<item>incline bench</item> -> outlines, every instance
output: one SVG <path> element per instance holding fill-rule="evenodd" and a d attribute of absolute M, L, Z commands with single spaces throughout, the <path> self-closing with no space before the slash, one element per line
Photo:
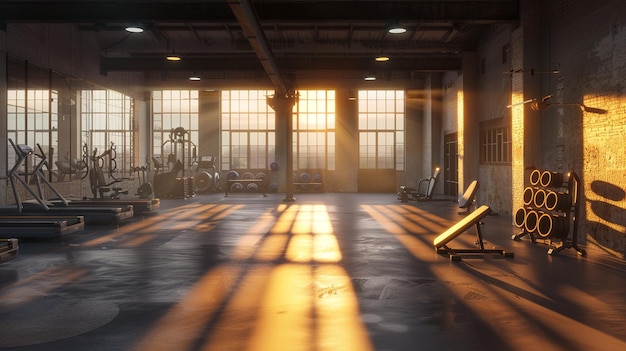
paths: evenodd
<path fill-rule="evenodd" d="M 515 254 L 499 249 L 485 249 L 480 228 L 480 221 L 492 212 L 490 206 L 483 205 L 469 214 L 464 218 L 449 228 L 434 239 L 433 243 L 438 253 L 446 254 L 454 261 L 460 261 L 463 256 L 473 258 L 482 257 L 486 254 L 493 253 L 501 255 L 504 257 L 513 257 Z M 480 249 L 453 249 L 447 246 L 451 241 L 473 226 L 476 226 L 477 238 L 477 243 Z"/>

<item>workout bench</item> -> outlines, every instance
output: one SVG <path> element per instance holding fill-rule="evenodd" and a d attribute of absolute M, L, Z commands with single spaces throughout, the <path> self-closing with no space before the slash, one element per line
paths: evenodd
<path fill-rule="evenodd" d="M 458 213 L 462 215 L 466 215 L 472 212 L 472 207 L 476 208 L 476 195 L 478 188 L 478 184 L 479 186 L 478 180 L 473 180 L 466 189 L 462 197 L 459 201 L 459 208 L 466 210 Z"/>
<path fill-rule="evenodd" d="M 514 254 L 501 249 L 485 249 L 480 227 L 480 221 L 492 212 L 490 207 L 486 205 L 482 205 L 474 211 L 470 213 L 464 218 L 442 233 L 434 239 L 433 243 L 436 249 L 437 253 L 449 255 L 451 261 L 460 261 L 462 257 L 475 258 L 483 257 L 487 254 L 497 254 L 506 257 L 514 258 Z M 477 244 L 480 249 L 453 249 L 447 246 L 448 243 L 473 226 L 476 226 L 477 238 Z"/>

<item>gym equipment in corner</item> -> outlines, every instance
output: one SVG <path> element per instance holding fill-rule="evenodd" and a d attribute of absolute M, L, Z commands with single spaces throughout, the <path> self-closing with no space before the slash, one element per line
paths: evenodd
<path fill-rule="evenodd" d="M 440 173 L 439 167 L 437 167 L 433 173 L 433 175 L 427 178 L 421 179 L 418 182 L 417 188 L 413 188 L 403 185 L 400 186 L 400 190 L 397 194 L 398 198 L 403 202 L 407 202 L 410 200 L 428 200 L 432 199 L 433 192 L 438 180 Z"/>
<path fill-rule="evenodd" d="M 454 261 L 460 261 L 463 257 L 472 258 L 479 258 L 483 257 L 487 254 L 495 254 L 512 258 L 514 254 L 501 249 L 485 249 L 480 226 L 480 221 L 492 212 L 491 208 L 486 205 L 482 205 L 458 222 L 436 237 L 433 242 L 436 249 L 437 253 L 446 254 Z M 477 238 L 475 244 L 480 247 L 477 249 L 453 249 L 447 245 L 458 236 L 472 227 L 475 226 Z"/>

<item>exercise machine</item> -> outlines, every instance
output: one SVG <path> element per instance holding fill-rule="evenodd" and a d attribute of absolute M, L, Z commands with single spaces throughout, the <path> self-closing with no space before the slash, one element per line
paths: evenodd
<path fill-rule="evenodd" d="M 16 145 L 10 138 L 9 141 L 16 152 L 17 159 L 14 165 L 8 173 L 6 178 L 10 184 L 16 201 L 15 206 L 4 206 L 0 207 L 0 235 L 15 238 L 21 237 L 34 238 L 51 238 L 79 231 L 84 229 L 84 217 L 80 215 L 60 214 L 43 210 L 38 213 L 31 213 L 25 209 L 16 185 L 20 184 L 35 198 L 40 200 L 35 192 L 19 173 L 19 169 L 23 166 L 27 158 L 33 155 L 33 149 L 26 145 Z M 42 201 L 40 205 L 40 209 L 45 209 L 49 207 Z"/>
<path fill-rule="evenodd" d="M 167 163 L 172 165 L 171 169 L 166 172 L 159 173 L 159 170 L 168 168 L 158 158 L 153 156 L 152 160 L 155 164 L 156 171 L 153 180 L 154 191 L 156 196 L 160 198 L 182 198 L 184 199 L 195 196 L 194 181 L 192 177 L 185 175 L 186 171 L 186 163 L 191 168 L 196 162 L 196 147 L 194 143 L 186 137 L 188 133 L 182 126 L 171 130 L 169 139 L 162 144 L 161 149 L 163 154 L 168 143 L 171 148 L 167 158 Z"/>
<path fill-rule="evenodd" d="M 438 180 L 440 173 L 440 169 L 437 167 L 433 173 L 433 175 L 427 178 L 421 179 L 418 182 L 417 188 L 409 187 L 404 185 L 400 186 L 400 190 L 397 194 L 398 198 L 403 202 L 407 202 L 410 200 L 428 200 L 432 199 L 432 196 Z"/>
<path fill-rule="evenodd" d="M 41 153 L 35 153 L 30 146 L 21 144 L 17 145 L 10 138 L 9 140 L 17 156 L 16 163 L 8 175 L 16 202 L 15 206 L 0 206 L 0 215 L 20 215 L 43 216 L 49 215 L 58 216 L 83 216 L 86 223 L 97 223 L 104 224 L 117 223 L 132 218 L 134 212 L 132 205 L 120 205 L 102 206 L 74 204 L 63 197 L 44 176 L 41 169 L 48 164 L 40 144 L 36 145 Z M 36 157 L 38 161 L 31 172 L 26 172 L 25 177 L 32 179 L 37 186 L 37 192 L 18 174 L 18 170 L 29 157 Z M 33 198 L 35 202 L 23 202 L 16 187 L 19 182 Z M 58 199 L 54 202 L 44 200 L 43 191 L 44 184 Z"/>
<path fill-rule="evenodd" d="M 143 199 L 148 199 L 152 197 L 154 192 L 153 186 L 151 182 L 147 181 L 147 174 L 149 171 L 149 163 L 147 162 L 145 166 L 134 167 L 134 171 L 141 184 L 138 186 L 136 195 Z"/>
<path fill-rule="evenodd" d="M 73 200 L 67 204 L 73 206 L 132 206 L 134 214 L 139 215 L 152 214 L 157 212 L 160 207 L 160 199 L 151 197 L 152 192 L 145 197 L 135 198 L 123 197 L 120 195 L 128 195 L 128 191 L 123 191 L 121 187 L 110 187 L 114 184 L 130 180 L 129 178 L 125 178 L 115 177 L 113 174 L 116 168 L 115 160 L 116 156 L 114 144 L 111 142 L 111 148 L 99 155 L 96 148 L 92 153 L 89 164 L 91 164 L 87 171 L 92 192 L 93 198 L 89 199 Z M 103 167 L 106 157 L 108 157 L 109 169 L 109 174 L 112 181 L 106 182 Z M 88 157 L 87 145 L 83 144 L 83 156 Z M 151 189 L 151 184 L 148 184 Z"/>
<path fill-rule="evenodd" d="M 63 216 L 41 215 L 0 215 L 0 236 L 10 236 L 18 238 L 56 238 L 65 235 L 82 231 L 85 223 L 83 216 Z"/>
<path fill-rule="evenodd" d="M 193 178 L 189 177 L 178 177 L 179 173 L 183 171 L 183 166 L 181 160 L 176 160 L 173 164 L 172 169 L 166 172 L 158 173 L 160 169 L 164 169 L 165 168 L 158 159 L 153 157 L 153 161 L 155 164 L 156 171 L 153 180 L 155 195 L 160 198 L 180 198 L 184 199 L 195 196 L 195 192 L 193 189 Z"/>
<path fill-rule="evenodd" d="M 481 220 L 492 212 L 491 208 L 486 205 L 482 205 L 458 222 L 436 237 L 433 241 L 437 253 L 447 254 L 452 261 L 460 261 L 463 257 L 472 258 L 479 258 L 483 257 L 487 254 L 496 254 L 505 257 L 514 257 L 514 254 L 501 249 L 485 249 L 481 231 Z M 472 227 L 475 226 L 477 238 L 475 244 L 480 247 L 477 249 L 453 249 L 447 245 L 458 236 Z"/>
<path fill-rule="evenodd" d="M 97 148 L 94 149 L 90 158 L 91 167 L 88 170 L 89 181 L 93 197 L 93 199 L 102 199 L 108 197 L 112 199 L 118 199 L 122 195 L 127 195 L 129 191 L 125 191 L 120 187 L 111 186 L 128 179 L 123 179 L 113 176 L 116 166 L 116 154 L 113 141 L 111 143 L 111 147 L 99 155 Z M 110 181 L 106 181 L 103 169 L 105 158 L 108 158 Z M 83 147 L 85 151 L 87 146 L 85 142 Z M 107 194 L 112 192 L 112 195 Z"/>
<path fill-rule="evenodd" d="M 473 180 L 468 186 L 463 194 L 462 198 L 459 201 L 459 208 L 465 210 L 458 213 L 462 215 L 466 215 L 472 212 L 472 208 L 475 209 L 476 207 L 476 194 L 478 190 L 479 185 L 478 180 Z"/>
<path fill-rule="evenodd" d="M 70 177 L 74 176 L 77 178 L 83 178 L 87 173 L 87 164 L 81 160 L 69 159 L 65 158 L 66 159 L 60 159 L 55 162 L 58 172 L 57 181 L 65 181 L 65 178 L 68 174 Z"/>

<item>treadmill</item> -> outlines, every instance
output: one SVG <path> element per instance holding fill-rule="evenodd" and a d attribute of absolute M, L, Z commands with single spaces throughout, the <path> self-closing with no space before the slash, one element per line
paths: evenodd
<path fill-rule="evenodd" d="M 8 177 L 16 200 L 16 204 L 12 206 L 0 206 L 0 215 L 19 216 L 82 216 L 86 224 L 105 224 L 118 223 L 132 218 L 134 213 L 132 205 L 91 206 L 71 206 L 43 175 L 41 169 L 46 163 L 45 157 L 34 153 L 33 149 L 27 145 L 20 144 L 16 145 L 10 138 L 9 141 L 15 150 L 17 157 L 16 163 L 9 172 Z M 33 155 L 40 158 L 33 171 L 26 176 L 35 177 L 39 195 L 34 191 L 26 181 L 19 176 L 18 170 L 28 157 Z M 53 203 L 44 201 L 42 197 L 43 192 L 41 186 L 41 182 L 47 185 L 52 192 L 63 200 L 57 207 Z M 36 202 L 22 202 L 18 193 L 16 183 L 21 183 L 26 190 L 32 195 Z"/>
<path fill-rule="evenodd" d="M 56 238 L 64 235 L 81 231 L 84 229 L 84 216 L 35 216 L 30 215 L 10 216 L 0 215 L 0 237 L 29 238 Z"/>

